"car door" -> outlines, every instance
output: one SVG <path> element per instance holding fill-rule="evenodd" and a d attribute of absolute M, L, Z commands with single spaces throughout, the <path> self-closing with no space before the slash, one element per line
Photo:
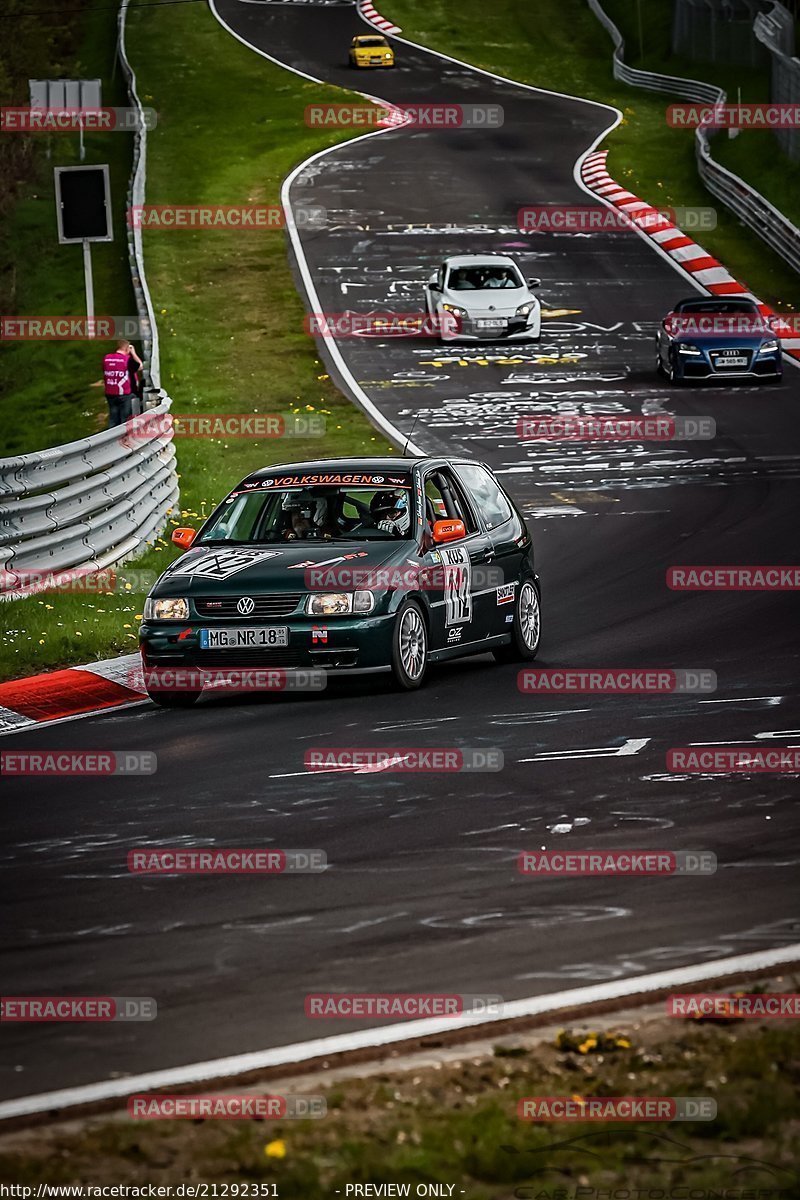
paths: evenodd
<path fill-rule="evenodd" d="M 492 558 L 491 544 L 474 509 L 465 497 L 461 486 L 449 468 L 439 467 L 427 472 L 423 485 L 428 523 L 449 518 L 463 521 L 466 532 L 464 539 L 435 546 L 433 554 L 442 570 L 436 573 L 442 589 L 432 601 L 432 640 L 436 648 L 457 650 L 483 640 L 490 634 L 490 605 L 484 585 L 486 570 Z"/>
<path fill-rule="evenodd" d="M 487 580 L 484 596 L 487 624 L 493 634 L 505 633 L 513 622 L 514 606 L 528 540 L 522 522 L 490 471 L 481 464 L 456 464 L 454 470 L 480 515 L 487 532 L 487 560 L 495 567 L 491 578 Z"/>

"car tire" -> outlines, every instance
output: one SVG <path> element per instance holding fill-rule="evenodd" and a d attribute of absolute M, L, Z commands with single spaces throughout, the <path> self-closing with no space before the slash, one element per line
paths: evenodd
<path fill-rule="evenodd" d="M 668 358 L 669 368 L 667 374 L 667 378 L 670 384 L 677 387 L 682 385 L 684 381 L 682 376 L 676 372 L 675 357 L 673 352 L 670 352 L 669 359 Z"/>
<path fill-rule="evenodd" d="M 146 691 L 150 700 L 160 707 L 167 708 L 187 708 L 193 706 L 201 695 L 201 691 L 179 691 L 161 690 L 153 688 Z"/>
<path fill-rule="evenodd" d="M 492 651 L 495 660 L 500 663 L 508 663 L 530 661 L 536 658 L 539 649 L 541 634 L 541 602 L 539 590 L 533 580 L 526 579 L 520 582 L 514 604 L 514 618 L 512 629 L 511 643 L 497 648 Z"/>
<path fill-rule="evenodd" d="M 428 664 L 428 631 L 424 616 L 419 605 L 411 600 L 406 600 L 398 610 L 392 635 L 392 654 L 391 667 L 393 679 L 397 688 L 401 690 L 415 690 L 421 686 L 426 676 Z"/>

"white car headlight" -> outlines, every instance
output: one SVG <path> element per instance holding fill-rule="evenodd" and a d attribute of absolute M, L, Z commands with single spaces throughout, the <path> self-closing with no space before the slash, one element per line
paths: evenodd
<path fill-rule="evenodd" d="M 361 590 L 351 593 L 326 593 L 312 594 L 307 597 L 305 610 L 308 615 L 319 616 L 328 616 L 346 614 L 366 614 L 372 611 L 375 605 L 374 594 L 370 591 Z"/>
<path fill-rule="evenodd" d="M 679 343 L 677 348 L 679 353 L 689 355 L 694 355 L 698 356 L 701 355 L 701 350 L 691 343 Z"/>
<path fill-rule="evenodd" d="M 779 348 L 779 342 L 775 339 L 763 343 L 759 350 L 759 354 L 766 354 L 775 353 Z"/>
<path fill-rule="evenodd" d="M 458 306 L 447 303 L 443 303 L 442 307 L 444 311 L 452 314 L 460 318 L 466 318 L 468 314 L 466 309 Z"/>
<path fill-rule="evenodd" d="M 158 598 L 148 597 L 145 601 L 143 615 L 145 620 L 187 620 L 189 616 L 189 607 L 187 598 L 162 597 Z"/>
<path fill-rule="evenodd" d="M 516 311 L 516 317 L 525 317 L 529 316 L 534 307 L 534 302 L 532 301 L 519 306 Z"/>

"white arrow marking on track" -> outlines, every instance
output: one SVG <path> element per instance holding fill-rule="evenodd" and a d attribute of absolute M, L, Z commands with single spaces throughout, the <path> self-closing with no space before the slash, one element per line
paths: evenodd
<path fill-rule="evenodd" d="M 617 748 L 609 747 L 586 748 L 555 752 L 546 752 L 517 761 L 522 762 L 551 761 L 590 758 L 628 756 L 638 754 L 647 744 L 652 739 L 648 738 L 627 739 L 623 745 Z"/>

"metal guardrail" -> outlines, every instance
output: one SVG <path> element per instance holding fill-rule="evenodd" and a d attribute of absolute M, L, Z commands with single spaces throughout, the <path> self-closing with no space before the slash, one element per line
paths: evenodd
<path fill-rule="evenodd" d="M 738 176 L 715 161 L 711 153 L 710 138 L 720 130 L 711 123 L 695 130 L 695 143 L 698 172 L 706 188 L 773 249 L 795 270 L 800 272 L 800 230 L 759 193 Z M 604 11 L 598 0 L 587 0 L 588 6 L 608 32 L 614 44 L 613 57 L 613 73 L 615 78 L 631 86 L 659 92 L 665 92 L 678 97 L 712 105 L 725 104 L 727 97 L 722 89 L 704 82 L 639 70 L 624 63 L 625 43 L 620 31 Z"/>
<path fill-rule="evenodd" d="M 0 599 L 15 599 L 42 589 L 50 573 L 84 575 L 130 557 L 158 536 L 179 496 L 174 447 L 168 423 L 155 421 L 129 435 L 124 424 L 65 445 L 0 460 Z M 128 230 L 129 259 L 144 347 L 146 408 L 155 416 L 170 411 L 171 399 L 161 390 L 158 332 L 144 269 L 141 228 Z M 131 100 L 139 114 L 127 204 L 144 204 L 146 173 L 146 125 L 135 77 L 125 51 L 125 26 L 129 0 L 122 0 L 118 22 L 118 56 L 127 81 Z"/>

